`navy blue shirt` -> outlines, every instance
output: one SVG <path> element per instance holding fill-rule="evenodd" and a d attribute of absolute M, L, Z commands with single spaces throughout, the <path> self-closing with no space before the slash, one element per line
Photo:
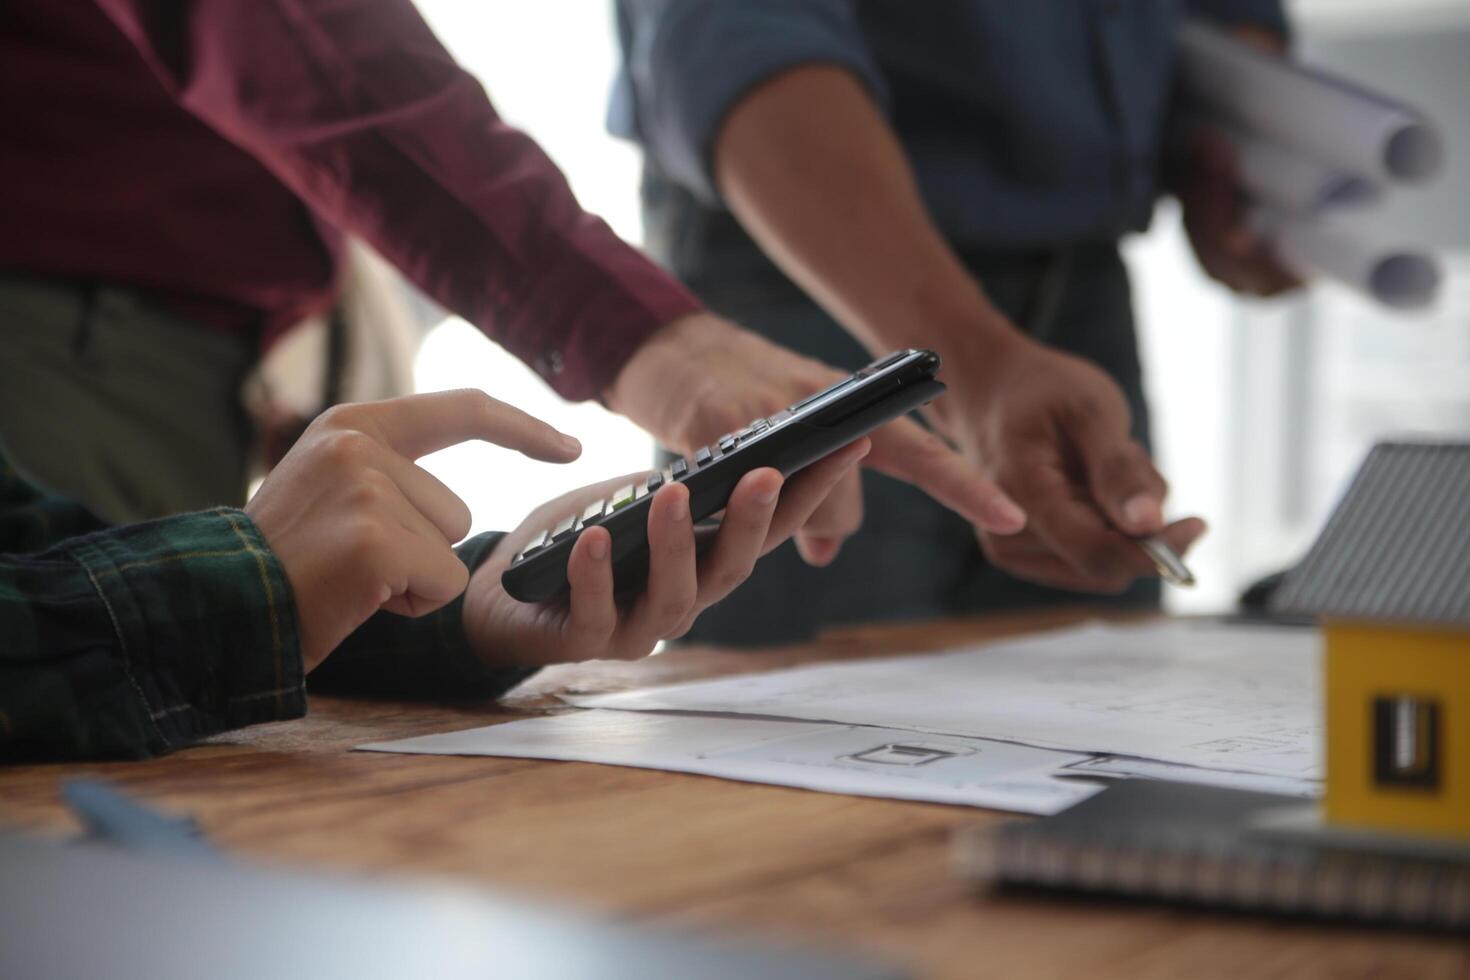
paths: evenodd
<path fill-rule="evenodd" d="M 1278 0 L 616 0 L 625 64 L 613 94 L 609 128 L 643 144 L 652 176 L 680 184 L 708 208 L 721 206 L 711 171 L 713 141 L 725 116 L 755 85 L 792 66 L 815 63 L 844 66 L 861 80 L 889 120 L 909 155 L 930 213 L 953 243 L 986 247 L 1033 247 L 1112 238 L 1147 225 L 1155 196 L 1171 86 L 1174 32 L 1180 18 L 1193 13 L 1226 23 L 1248 23 L 1286 33 Z"/>

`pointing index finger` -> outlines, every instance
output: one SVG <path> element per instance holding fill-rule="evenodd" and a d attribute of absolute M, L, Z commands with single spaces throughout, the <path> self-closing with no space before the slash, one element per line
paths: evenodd
<path fill-rule="evenodd" d="M 560 432 L 550 425 L 477 389 L 460 389 L 413 395 L 361 406 L 375 435 L 391 449 L 409 459 L 416 459 L 441 449 L 471 440 L 483 440 L 546 462 L 568 462 L 580 455 L 581 445 L 575 438 Z"/>
<path fill-rule="evenodd" d="M 979 528 L 1000 535 L 1017 533 L 1026 525 L 1026 512 L 996 484 L 983 475 L 935 434 L 924 430 L 911 420 L 903 417 L 870 433 L 872 448 L 866 464 L 877 471 L 915 485 L 937 502 L 951 509 Z"/>

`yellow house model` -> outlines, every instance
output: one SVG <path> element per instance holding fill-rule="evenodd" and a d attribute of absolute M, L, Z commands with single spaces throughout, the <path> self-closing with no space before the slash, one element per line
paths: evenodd
<path fill-rule="evenodd" d="M 1375 446 L 1305 560 L 1288 575 L 1272 605 L 1280 611 L 1320 616 L 1325 637 L 1326 781 L 1323 815 L 1327 824 L 1401 833 L 1470 838 L 1470 443 L 1386 443 Z"/>

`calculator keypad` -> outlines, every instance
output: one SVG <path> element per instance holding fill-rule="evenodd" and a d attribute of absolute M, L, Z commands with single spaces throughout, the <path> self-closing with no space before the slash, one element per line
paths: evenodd
<path fill-rule="evenodd" d="M 789 407 L 768 418 L 757 419 L 738 431 L 724 435 L 709 446 L 701 447 L 689 458 L 675 458 L 668 467 L 649 475 L 644 481 L 622 487 L 608 497 L 587 506 L 582 513 L 569 515 L 539 536 L 516 557 L 515 562 L 532 556 L 549 546 L 576 535 L 586 527 L 597 525 L 616 512 L 653 494 L 665 484 L 678 481 L 736 449 L 746 442 L 762 435 L 791 418 L 794 413 Z"/>

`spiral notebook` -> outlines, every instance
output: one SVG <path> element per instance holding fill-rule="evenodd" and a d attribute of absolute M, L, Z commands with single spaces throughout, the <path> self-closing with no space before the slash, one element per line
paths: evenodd
<path fill-rule="evenodd" d="M 1031 822 L 963 830 L 956 842 L 961 874 L 986 886 L 1017 886 L 1148 899 L 1232 909 L 1438 929 L 1470 928 L 1470 844 L 1337 832 L 1292 819 L 1303 808 L 1300 798 L 1178 783 L 1137 779 L 1121 782 L 1059 814 Z"/>

